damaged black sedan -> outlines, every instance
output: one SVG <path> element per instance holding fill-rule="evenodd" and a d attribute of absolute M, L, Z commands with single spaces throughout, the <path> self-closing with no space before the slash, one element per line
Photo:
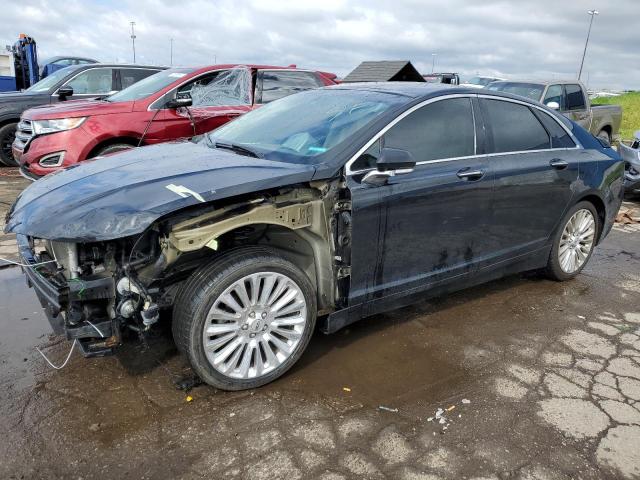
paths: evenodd
<path fill-rule="evenodd" d="M 556 280 L 568 280 L 583 270 L 595 247 L 609 232 L 622 198 L 624 165 L 618 154 L 579 126 L 538 103 L 501 93 L 438 85 L 391 83 L 338 86 L 300 93 L 268 104 L 194 141 L 145 147 L 67 169 L 38 181 L 22 192 L 7 218 L 6 231 L 17 233 L 25 272 L 56 330 L 79 343 L 86 356 L 111 354 L 124 340 L 143 336 L 170 317 L 175 341 L 202 380 L 219 388 L 236 390 L 260 386 L 282 375 L 301 357 L 318 322 L 321 331 L 331 333 L 361 318 L 520 271 L 541 270 Z"/>

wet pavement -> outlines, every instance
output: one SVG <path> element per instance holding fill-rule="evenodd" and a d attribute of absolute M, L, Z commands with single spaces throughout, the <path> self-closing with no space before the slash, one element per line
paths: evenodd
<path fill-rule="evenodd" d="M 619 225 L 597 250 L 587 269 L 576 280 L 559 284 L 530 275 L 516 276 L 368 319 L 328 337 L 317 333 L 298 365 L 275 383 L 253 391 L 230 393 L 199 385 L 186 394 L 174 384 L 191 372 L 175 349 L 168 332 L 160 332 L 147 348 L 130 345 L 114 357 L 85 360 L 75 351 L 65 369 L 53 371 L 34 348 L 39 347 L 56 365 L 64 362 L 71 344 L 51 335 L 33 291 L 27 290 L 18 267 L 0 269 L 0 426 L 0 478 L 104 478 L 193 479 L 205 478 L 292 479 L 307 478 L 492 479 L 597 479 L 640 478 L 640 225 Z"/>

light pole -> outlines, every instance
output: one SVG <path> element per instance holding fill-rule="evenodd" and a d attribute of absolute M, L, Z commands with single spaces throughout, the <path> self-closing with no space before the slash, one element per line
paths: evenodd
<path fill-rule="evenodd" d="M 432 53 L 432 72 L 430 73 L 434 73 L 435 65 L 435 59 L 437 55 L 437 53 Z"/>
<path fill-rule="evenodd" d="M 584 49 L 578 76 L 578 80 L 580 80 L 583 68 L 583 66 L 586 54 L 588 43 L 593 22 L 594 21 L 594 17 L 600 13 L 598 11 L 594 9 L 595 10 L 589 10 L 588 13 L 591 16 L 590 21 Z"/>
<path fill-rule="evenodd" d="M 135 39 L 136 37 L 134 31 L 135 22 L 131 21 L 130 23 L 131 27 L 131 34 L 133 53 L 133 63 L 137 62 L 136 61 L 135 43 Z"/>
<path fill-rule="evenodd" d="M 173 38 L 171 38 L 170 41 L 170 66 L 174 65 L 173 64 Z"/>

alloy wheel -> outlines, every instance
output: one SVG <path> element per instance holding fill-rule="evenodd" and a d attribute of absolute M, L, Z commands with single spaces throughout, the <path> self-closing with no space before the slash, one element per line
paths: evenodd
<path fill-rule="evenodd" d="M 291 356 L 302 338 L 307 322 L 307 304 L 301 289 L 291 278 L 277 272 L 259 272 L 244 277 L 236 281 L 223 292 L 214 302 L 208 313 L 203 330 L 203 347 L 208 361 L 214 369 L 228 377 L 243 379 L 257 378 L 275 370 Z"/>
<path fill-rule="evenodd" d="M 568 274 L 574 273 L 580 269 L 586 261 L 593 248 L 596 230 L 596 223 L 592 212 L 586 209 L 580 209 L 573 214 L 565 226 L 560 241 L 558 252 L 558 258 L 561 269 Z"/>

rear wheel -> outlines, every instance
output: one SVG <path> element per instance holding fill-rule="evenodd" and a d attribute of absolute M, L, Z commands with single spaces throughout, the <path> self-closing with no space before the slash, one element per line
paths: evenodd
<path fill-rule="evenodd" d="M 583 201 L 571 208 L 563 219 L 554 237 L 553 244 L 546 270 L 547 275 L 553 279 L 561 281 L 573 278 L 585 267 L 593 252 L 600 226 L 597 211 L 591 202 Z"/>
<path fill-rule="evenodd" d="M 314 330 L 316 315 L 316 294 L 307 276 L 295 265 L 279 256 L 273 250 L 256 247 L 248 247 L 234 251 L 199 269 L 185 283 L 174 303 L 173 333 L 177 346 L 188 358 L 195 372 L 206 382 L 215 387 L 226 390 L 239 390 L 257 387 L 270 382 L 284 374 L 300 357 L 306 348 Z"/>
<path fill-rule="evenodd" d="M 12 145 L 15 138 L 15 134 L 17 126 L 17 123 L 10 123 L 0 128 L 0 164 L 7 166 L 18 166 L 18 165 L 13 156 L 12 149 Z"/>

